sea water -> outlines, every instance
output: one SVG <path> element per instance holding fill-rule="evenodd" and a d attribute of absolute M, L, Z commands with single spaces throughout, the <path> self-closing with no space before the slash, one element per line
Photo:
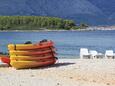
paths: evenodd
<path fill-rule="evenodd" d="M 79 52 L 80 48 L 88 48 L 90 50 L 97 50 L 99 52 L 104 54 L 105 52 L 105 50 L 109 50 L 110 49 L 114 50 L 115 53 L 115 31 L 109 30 L 111 31 L 55 31 L 45 32 L 47 31 L 41 32 L 0 32 L 0 52 L 8 52 L 7 45 L 13 43 L 13 44 L 20 43 L 25 43 L 27 41 L 33 41 L 31 42 L 36 43 L 40 41 L 41 40 L 46 39 L 51 40 L 55 42 L 55 46 L 57 49 L 56 53 L 57 52 L 58 53 L 57 57 L 62 58 L 79 58 Z"/>

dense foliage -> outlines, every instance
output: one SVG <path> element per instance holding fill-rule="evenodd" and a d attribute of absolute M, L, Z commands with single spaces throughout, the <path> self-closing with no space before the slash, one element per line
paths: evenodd
<path fill-rule="evenodd" d="M 60 18 L 52 17 L 35 16 L 34 16 L 0 16 L 0 30 L 44 30 L 49 29 L 53 30 L 66 29 L 64 30 L 76 29 L 76 26 L 74 21 L 70 20 L 65 20 Z"/>

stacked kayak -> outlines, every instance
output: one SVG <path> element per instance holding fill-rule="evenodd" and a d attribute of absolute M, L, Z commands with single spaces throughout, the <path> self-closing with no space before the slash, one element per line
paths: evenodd
<path fill-rule="evenodd" d="M 0 55 L 0 67 L 5 67 L 6 65 L 6 67 L 10 65 L 10 61 L 9 56 L 4 55 Z"/>
<path fill-rule="evenodd" d="M 8 47 L 10 58 L 10 62 L 11 66 L 17 69 L 30 68 L 37 67 L 46 66 L 50 65 L 55 64 L 56 60 L 55 55 L 56 53 L 55 52 L 54 43 L 51 41 L 42 41 L 36 44 L 9 44 Z"/>

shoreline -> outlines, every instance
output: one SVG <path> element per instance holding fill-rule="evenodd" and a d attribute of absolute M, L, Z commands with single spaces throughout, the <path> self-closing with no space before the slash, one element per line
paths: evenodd
<path fill-rule="evenodd" d="M 59 30 L 47 30 L 49 29 L 41 30 L 0 30 L 0 32 L 58 32 L 71 31 L 103 31 L 108 30 L 106 31 L 111 30 L 115 30 L 115 26 L 89 26 L 89 27 L 84 29 L 70 30 L 63 30 L 65 29 Z"/>
<path fill-rule="evenodd" d="M 83 29 L 81 30 L 0 30 L 0 32 L 68 32 L 69 31 L 74 32 L 81 31 L 79 32 L 90 31 L 115 31 L 115 29 L 99 29 L 95 30 L 97 29 L 91 30 L 92 29 L 89 30 Z"/>
<path fill-rule="evenodd" d="M 0 83 L 2 83 L 1 86 L 38 86 L 36 85 L 41 86 L 109 86 L 115 86 L 115 59 L 92 59 L 59 59 L 59 61 L 54 65 L 46 67 L 41 68 L 29 69 L 17 70 L 13 68 L 9 67 L 10 68 L 0 68 Z M 6 82 L 7 80 L 7 84 Z"/>

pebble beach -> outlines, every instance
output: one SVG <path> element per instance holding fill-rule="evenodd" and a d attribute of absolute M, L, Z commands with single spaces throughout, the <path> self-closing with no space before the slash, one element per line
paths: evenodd
<path fill-rule="evenodd" d="M 9 67 L 0 67 L 0 86 L 115 86 L 115 60 L 113 59 L 59 59 L 56 64 L 51 66 L 38 68 L 30 69 L 26 69 L 16 70 L 15 68 Z"/>

